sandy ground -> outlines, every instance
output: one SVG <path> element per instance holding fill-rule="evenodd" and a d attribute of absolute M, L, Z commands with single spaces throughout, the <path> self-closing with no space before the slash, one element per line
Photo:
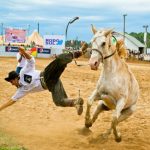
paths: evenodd
<path fill-rule="evenodd" d="M 25 97 L 12 106 L 0 112 L 0 130 L 6 132 L 11 136 L 17 141 L 25 147 L 30 150 L 87 150 L 85 149 L 92 150 L 150 150 L 150 64 L 129 63 L 130 68 L 134 73 L 139 83 L 140 87 L 140 96 L 139 100 L 137 104 L 137 109 L 135 113 L 127 120 L 119 124 L 119 129 L 122 134 L 122 142 L 116 143 L 112 134 L 110 135 L 108 139 L 103 139 L 100 134 L 104 133 L 110 126 L 111 116 L 112 112 L 105 112 L 100 115 L 98 119 L 93 126 L 90 133 L 83 130 L 84 124 L 84 118 L 85 114 L 86 102 L 88 97 L 94 89 L 95 85 L 101 71 L 94 71 L 90 70 L 89 66 L 85 66 L 79 67 L 72 62 L 67 68 L 63 74 L 61 78 L 69 97 L 75 98 L 78 97 L 78 91 L 80 88 L 81 97 L 83 97 L 85 102 L 84 107 L 84 111 L 81 116 L 77 116 L 76 112 L 74 108 L 64 108 L 55 106 L 52 100 L 51 95 L 48 91 L 37 93 L 31 94 Z M 6 101 L 12 96 L 16 89 L 8 83 L 4 81 L 4 78 L 10 70 L 15 69 L 16 65 L 16 61 L 15 58 L 0 58 L 0 105 Z M 36 62 L 36 68 L 41 70 L 48 64 L 49 60 L 37 59 Z M 83 59 L 79 59 L 78 63 L 83 64 L 87 64 L 87 60 Z"/>

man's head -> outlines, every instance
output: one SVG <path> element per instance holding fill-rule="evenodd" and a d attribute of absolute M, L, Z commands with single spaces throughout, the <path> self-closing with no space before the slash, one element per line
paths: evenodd
<path fill-rule="evenodd" d="M 9 82 L 13 85 L 17 87 L 19 87 L 19 75 L 14 71 L 12 71 L 8 73 L 8 77 L 5 78 L 5 80 Z"/>

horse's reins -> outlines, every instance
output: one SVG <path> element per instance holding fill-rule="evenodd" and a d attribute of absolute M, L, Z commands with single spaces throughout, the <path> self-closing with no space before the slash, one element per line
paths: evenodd
<path fill-rule="evenodd" d="M 74 58 L 75 65 L 78 66 L 88 66 L 90 64 L 78 64 L 76 60 Z"/>
<path fill-rule="evenodd" d="M 101 51 L 97 49 L 91 49 L 91 52 L 94 51 L 98 52 L 102 58 L 102 63 L 104 60 L 105 59 L 106 59 L 112 56 L 116 53 L 116 48 L 115 51 L 111 54 L 109 55 L 104 57 Z M 102 36 L 104 35 L 102 35 L 97 37 L 92 41 L 95 42 L 96 42 L 97 46 L 98 44 L 97 45 L 96 39 Z M 116 37 L 112 36 L 116 41 L 117 41 Z M 111 46 L 109 43 L 109 48 Z M 99 47 L 100 46 L 98 46 L 98 47 Z"/>
<path fill-rule="evenodd" d="M 81 48 L 83 54 L 85 54 L 86 49 L 88 48 L 88 44 L 86 43 L 84 43 Z M 74 59 L 75 64 L 78 66 L 85 66 L 90 64 L 83 65 L 79 64 L 76 63 L 78 62 Z"/>

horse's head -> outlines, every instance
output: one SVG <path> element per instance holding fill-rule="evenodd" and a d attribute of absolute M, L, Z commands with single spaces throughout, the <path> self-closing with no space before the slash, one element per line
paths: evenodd
<path fill-rule="evenodd" d="M 96 29 L 92 24 L 92 31 L 94 35 L 91 41 L 92 47 L 91 52 L 91 56 L 89 61 L 89 65 L 90 65 L 92 70 L 97 70 L 100 63 L 101 62 L 105 61 L 103 60 L 105 59 L 112 56 L 115 52 L 115 48 L 117 47 L 113 47 L 111 39 L 112 35 L 111 36 L 112 30 L 113 29 L 109 30 L 107 29 L 100 30 L 96 30 Z"/>

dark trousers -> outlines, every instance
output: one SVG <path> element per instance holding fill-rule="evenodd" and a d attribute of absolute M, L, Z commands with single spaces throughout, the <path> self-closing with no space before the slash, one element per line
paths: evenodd
<path fill-rule="evenodd" d="M 73 104 L 72 100 L 68 100 L 68 98 L 62 83 L 59 78 L 67 66 L 67 64 L 71 62 L 73 58 L 72 54 L 70 53 L 65 53 L 60 55 L 45 68 L 44 73 L 44 80 L 48 89 L 52 94 L 52 96 L 54 103 L 58 106 L 73 106 Z"/>
<path fill-rule="evenodd" d="M 17 67 L 16 70 L 17 73 L 19 74 L 22 68 L 23 67 Z"/>

